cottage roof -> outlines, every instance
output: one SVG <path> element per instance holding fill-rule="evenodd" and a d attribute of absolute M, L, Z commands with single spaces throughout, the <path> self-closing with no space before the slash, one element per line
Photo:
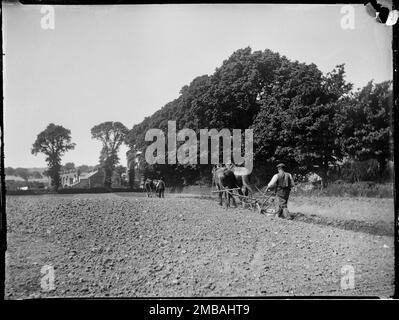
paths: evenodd
<path fill-rule="evenodd" d="M 80 175 L 80 179 L 86 179 L 91 177 L 97 173 L 98 173 L 98 170 L 94 170 L 96 171 L 89 172 L 85 172 Z"/>

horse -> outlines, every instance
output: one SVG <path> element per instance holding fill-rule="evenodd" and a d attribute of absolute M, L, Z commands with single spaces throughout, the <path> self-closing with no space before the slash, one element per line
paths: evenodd
<path fill-rule="evenodd" d="M 154 189 L 155 191 L 155 185 L 153 181 L 153 180 L 147 178 L 144 184 L 144 188 L 147 194 L 147 197 L 151 197 L 153 192 Z"/>
<path fill-rule="evenodd" d="M 250 181 L 250 174 L 245 167 L 237 167 L 231 168 L 217 167 L 213 169 L 213 180 L 219 192 L 219 205 L 222 205 L 222 197 L 224 193 L 227 200 L 227 207 L 231 206 L 230 205 L 230 200 L 232 200 L 234 206 L 236 206 L 235 199 L 231 196 L 231 191 L 227 192 L 227 191 L 222 192 L 222 190 L 227 189 L 231 189 L 238 188 L 239 195 L 244 195 L 248 196 L 249 192 L 253 193 Z"/>
<path fill-rule="evenodd" d="M 234 166 L 232 170 L 236 179 L 236 183 L 239 188 L 240 188 L 239 193 L 241 191 L 243 195 L 248 196 L 250 192 L 252 195 L 254 192 L 251 181 L 250 180 L 251 174 L 247 168 Z"/>

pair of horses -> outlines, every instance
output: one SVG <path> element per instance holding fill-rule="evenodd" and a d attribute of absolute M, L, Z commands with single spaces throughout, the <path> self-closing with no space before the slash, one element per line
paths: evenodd
<path fill-rule="evenodd" d="M 251 185 L 250 178 L 250 174 L 248 170 L 244 167 L 232 167 L 228 168 L 224 167 L 215 167 L 213 170 L 213 181 L 218 191 L 219 197 L 219 205 L 223 205 L 223 193 L 227 201 L 227 207 L 231 206 L 230 205 L 230 201 L 232 201 L 234 206 L 236 206 L 235 198 L 231 195 L 232 191 L 224 191 L 222 190 L 234 189 L 238 188 L 238 194 L 248 196 L 249 193 L 254 193 Z"/>

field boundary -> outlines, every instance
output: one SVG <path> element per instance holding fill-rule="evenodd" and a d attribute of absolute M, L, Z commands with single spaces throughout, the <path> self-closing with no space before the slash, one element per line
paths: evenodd
<path fill-rule="evenodd" d="M 142 193 L 143 191 L 140 189 L 118 188 L 113 188 L 109 189 L 105 188 L 101 188 L 79 189 L 70 188 L 66 189 L 59 189 L 58 191 L 40 190 L 6 190 L 6 196 L 34 195 L 38 195 L 55 194 L 53 195 L 62 194 L 88 194 L 105 193 L 109 193 L 132 192 L 138 192 Z"/>
<path fill-rule="evenodd" d="M 394 226 L 382 221 L 374 224 L 364 221 L 352 219 L 347 220 L 327 217 L 325 217 L 315 214 L 306 214 L 298 212 L 296 213 L 292 212 L 291 215 L 293 216 L 292 220 L 301 221 L 307 223 L 333 227 L 340 229 L 352 231 L 357 232 L 361 232 L 381 236 L 394 236 Z"/>

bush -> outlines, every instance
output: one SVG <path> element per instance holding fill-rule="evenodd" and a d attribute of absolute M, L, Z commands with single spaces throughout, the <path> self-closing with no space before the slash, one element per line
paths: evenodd
<path fill-rule="evenodd" d="M 348 182 L 353 183 L 361 181 L 370 181 L 391 182 L 393 177 L 393 166 L 390 162 L 382 174 L 380 170 L 378 161 L 374 159 L 368 159 L 370 160 L 362 161 L 352 160 L 346 162 L 342 165 L 330 170 L 328 174 L 330 182 L 338 179 Z"/>
<path fill-rule="evenodd" d="M 359 197 L 368 197 L 389 198 L 393 198 L 393 184 L 389 183 L 383 184 L 378 184 L 372 181 L 365 181 L 353 183 L 349 183 L 339 180 L 335 182 L 330 184 L 324 189 L 319 188 L 307 189 L 300 186 L 295 194 L 300 195 L 323 196 Z"/>

